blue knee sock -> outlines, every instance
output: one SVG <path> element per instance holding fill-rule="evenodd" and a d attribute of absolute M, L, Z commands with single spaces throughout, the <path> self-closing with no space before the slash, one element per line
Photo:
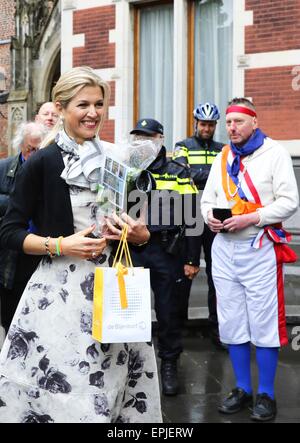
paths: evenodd
<path fill-rule="evenodd" d="M 256 359 L 258 367 L 259 377 L 259 381 L 258 394 L 267 393 L 273 400 L 275 396 L 274 388 L 276 372 L 278 364 L 279 348 L 266 348 L 256 347 Z"/>
<path fill-rule="evenodd" d="M 252 393 L 251 374 L 251 348 L 250 343 L 246 343 L 241 345 L 229 345 L 229 353 L 236 379 L 236 387 L 241 388 L 250 395 Z"/>

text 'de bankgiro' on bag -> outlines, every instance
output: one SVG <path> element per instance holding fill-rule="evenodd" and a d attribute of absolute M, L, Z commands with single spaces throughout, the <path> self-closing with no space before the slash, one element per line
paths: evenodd
<path fill-rule="evenodd" d="M 128 226 L 125 224 L 112 268 L 104 267 L 96 267 L 95 271 L 93 316 L 92 335 L 94 339 L 102 343 L 146 342 L 151 341 L 151 299 L 150 278 L 149 269 L 137 268 L 133 267 L 127 242 L 127 234 Z M 123 256 L 125 257 L 126 267 L 121 263 Z"/>

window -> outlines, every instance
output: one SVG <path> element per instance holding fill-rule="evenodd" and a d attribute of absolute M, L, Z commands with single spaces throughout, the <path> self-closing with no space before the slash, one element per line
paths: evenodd
<path fill-rule="evenodd" d="M 169 149 L 172 149 L 173 96 L 173 4 L 168 2 L 160 2 L 137 7 L 135 14 L 135 69 L 134 92 L 135 101 L 134 106 L 134 116 L 135 122 L 140 118 L 153 118 L 159 120 L 164 126 L 166 145 Z"/>
<path fill-rule="evenodd" d="M 190 16 L 190 46 L 191 58 L 190 71 L 192 70 L 194 75 L 190 76 L 189 106 L 189 114 L 192 115 L 192 110 L 198 103 L 207 101 L 214 102 L 220 109 L 222 117 L 218 124 L 215 138 L 216 140 L 226 142 L 227 138 L 225 122 L 225 112 L 228 102 L 232 97 L 233 46 L 233 0 L 197 0 L 191 5 Z M 191 118 L 189 125 L 190 134 L 192 131 L 193 123 Z"/>
<path fill-rule="evenodd" d="M 4 70 L 1 67 L 0 70 L 0 92 L 2 92 L 6 90 L 6 78 Z"/>

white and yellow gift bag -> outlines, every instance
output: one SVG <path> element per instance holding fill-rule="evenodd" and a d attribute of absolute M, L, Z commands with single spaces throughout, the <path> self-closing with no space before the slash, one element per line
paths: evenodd
<path fill-rule="evenodd" d="M 113 267 L 96 267 L 95 272 L 92 334 L 94 339 L 102 343 L 146 342 L 151 341 L 151 297 L 150 276 L 149 269 L 139 268 L 133 267 L 127 242 L 127 225 L 125 225 L 113 265 Z M 122 263 L 122 259 L 125 255 L 126 263 L 126 267 Z"/>

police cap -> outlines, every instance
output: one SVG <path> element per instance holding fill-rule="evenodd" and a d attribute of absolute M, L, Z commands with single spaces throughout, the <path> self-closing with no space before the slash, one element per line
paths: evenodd
<path fill-rule="evenodd" d="M 158 133 L 162 135 L 164 134 L 164 130 L 163 125 L 156 120 L 148 118 L 143 118 L 145 119 L 140 119 L 137 123 L 135 127 L 130 133 L 131 134 L 136 134 L 143 133 L 151 135 L 157 134 Z"/>

